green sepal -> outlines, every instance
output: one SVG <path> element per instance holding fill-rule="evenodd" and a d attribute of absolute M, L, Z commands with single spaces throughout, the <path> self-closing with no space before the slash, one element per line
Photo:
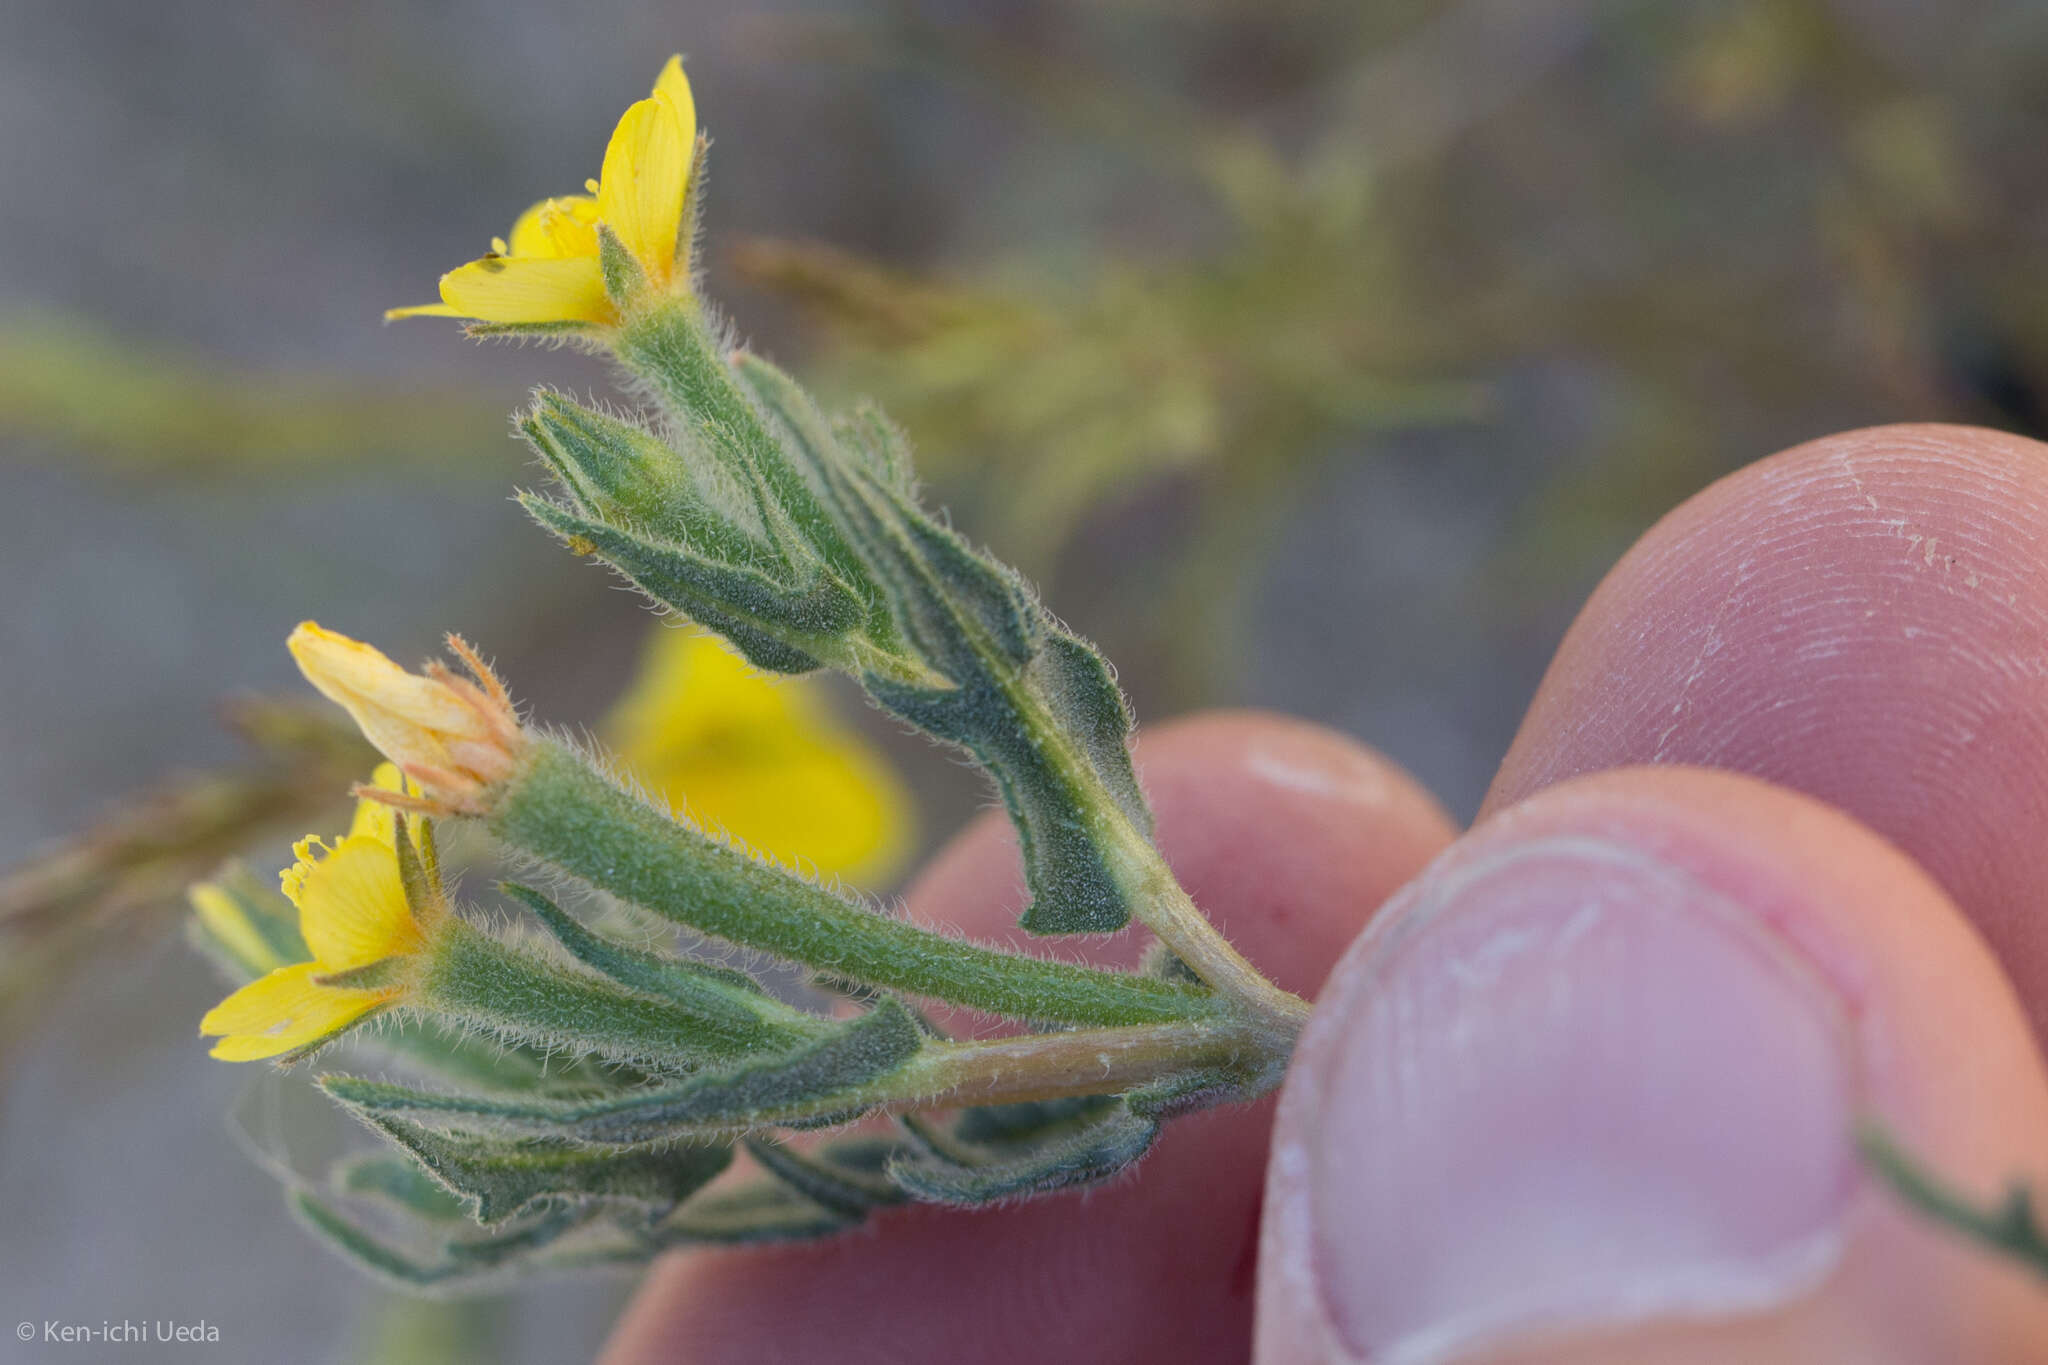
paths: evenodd
<path fill-rule="evenodd" d="M 918 1200 L 966 1207 L 1000 1203 L 1102 1180 L 1120 1173 L 1144 1155 L 1159 1132 L 1159 1120 L 1136 1113 L 1127 1105 L 1115 1104 L 1061 1135 L 1032 1145 L 1009 1147 L 971 1161 L 960 1161 L 957 1146 L 952 1152 L 932 1151 L 923 1156 L 900 1155 L 887 1167 L 889 1179 Z"/>
<path fill-rule="evenodd" d="M 510 338 L 540 340 L 584 340 L 592 338 L 601 330 L 597 324 L 585 321 L 562 320 L 543 322 L 514 322 L 504 323 L 472 322 L 465 325 L 463 331 L 466 336 L 475 339 Z"/>
<path fill-rule="evenodd" d="M 394 846 L 403 892 L 416 920 L 425 921 L 443 899 L 437 869 L 430 868 L 411 831 L 413 822 L 404 811 L 391 811 L 394 825 Z M 421 819 L 418 824 L 423 833 L 430 828 L 430 822 Z"/>
<path fill-rule="evenodd" d="M 906 1196 L 885 1174 L 891 1148 L 885 1143 L 877 1165 L 869 1169 L 835 1160 L 830 1149 L 816 1156 L 765 1138 L 749 1137 L 743 1141 L 748 1152 L 766 1170 L 820 1206 L 853 1222 L 863 1218 L 875 1208 L 903 1202 Z"/>
<path fill-rule="evenodd" d="M 783 1055 L 625 1096 L 581 1102 L 431 1093 L 389 1083 L 338 1075 L 323 1076 L 319 1082 L 331 1097 L 366 1116 L 411 1114 L 452 1127 L 497 1134 L 529 1133 L 584 1143 L 615 1146 L 733 1134 L 824 1114 L 851 1116 L 863 1109 L 856 1095 L 862 1087 L 900 1068 L 923 1046 L 924 1036 L 906 1009 L 886 999 L 865 1015 L 836 1025 L 823 1038 Z"/>
<path fill-rule="evenodd" d="M 403 1148 L 482 1224 L 498 1224 L 554 1202 L 594 1199 L 631 1204 L 653 1217 L 663 1216 L 727 1169 L 733 1156 L 730 1144 L 674 1144 L 628 1149 L 595 1149 L 544 1139 L 509 1141 L 438 1132 L 396 1115 L 369 1115 L 372 1126 Z"/>
<path fill-rule="evenodd" d="M 724 996 L 692 999 L 659 998 L 622 988 L 600 976 L 547 961 L 460 922 L 449 922 L 436 934 L 428 965 L 407 1003 L 417 1009 L 530 1044 L 674 1072 L 794 1046 L 813 1036 L 813 1030 L 790 1022 L 772 1021 Z"/>
<path fill-rule="evenodd" d="M 312 979 L 319 985 L 362 990 L 379 990 L 402 984 L 410 968 L 409 962 L 404 957 L 390 957 L 359 967 L 341 971 L 315 974 Z"/>
<path fill-rule="evenodd" d="M 600 222 L 596 227 L 600 268 L 605 293 L 615 308 L 624 311 L 645 288 L 645 274 L 639 263 L 608 224 Z"/>

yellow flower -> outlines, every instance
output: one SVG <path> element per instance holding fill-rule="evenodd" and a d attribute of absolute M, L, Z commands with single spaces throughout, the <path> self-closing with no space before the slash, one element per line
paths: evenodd
<path fill-rule="evenodd" d="M 520 216 L 507 239 L 494 239 L 492 253 L 441 276 L 441 303 L 388 310 L 386 319 L 426 316 L 458 317 L 499 324 L 616 324 L 619 312 L 606 290 L 600 263 L 599 226 L 608 229 L 636 262 L 647 290 L 668 291 L 687 283 L 687 271 L 679 257 L 688 248 L 681 232 L 697 138 L 694 100 L 678 55 L 664 66 L 650 97 L 631 106 L 619 121 L 604 155 L 600 178 L 585 184 L 590 193 L 542 200 Z"/>
<path fill-rule="evenodd" d="M 220 1037 L 211 1055 L 229 1061 L 257 1060 L 300 1051 L 336 1035 L 365 1016 L 397 1002 L 407 991 L 402 977 L 371 987 L 334 984 L 328 978 L 422 952 L 432 924 L 421 922 L 418 912 L 438 920 L 438 906 L 412 907 L 406 897 L 396 852 L 394 815 L 389 805 L 367 798 L 360 802 L 350 831 L 331 847 L 311 836 L 295 845 L 296 863 L 281 875 L 282 889 L 299 911 L 299 927 L 313 960 L 278 966 L 233 993 L 201 1020 L 200 1034 Z M 394 764 L 380 765 L 370 786 L 402 794 L 401 778 Z"/>
<path fill-rule="evenodd" d="M 913 808 L 906 788 L 878 752 L 836 722 L 813 683 L 762 677 L 716 636 L 694 629 L 658 629 L 646 652 L 638 677 L 606 723 L 606 739 L 637 778 L 700 826 L 728 832 L 756 851 L 859 884 L 879 885 L 900 868 L 914 837 Z"/>
<path fill-rule="evenodd" d="M 289 637 L 288 646 L 305 676 L 319 691 L 349 712 L 368 741 L 422 788 L 434 810 L 476 812 L 484 789 L 512 774 L 527 743 L 504 687 L 463 640 L 451 635 L 447 644 L 473 675 L 465 679 L 440 663 L 429 664 L 423 674 L 411 674 L 373 647 L 305 621 Z"/>

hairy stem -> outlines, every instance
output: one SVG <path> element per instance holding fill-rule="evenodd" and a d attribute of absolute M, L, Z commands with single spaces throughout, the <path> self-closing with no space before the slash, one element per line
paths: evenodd
<path fill-rule="evenodd" d="M 520 770 L 495 793 L 486 824 L 509 847 L 664 918 L 726 941 L 848 979 L 1020 1019 L 1091 1025 L 1126 1025 L 1204 1018 L 1222 1007 L 1209 993 L 1161 980 L 1009 953 L 957 940 L 869 910 L 678 822 L 621 789 L 569 746 L 541 738 Z"/>

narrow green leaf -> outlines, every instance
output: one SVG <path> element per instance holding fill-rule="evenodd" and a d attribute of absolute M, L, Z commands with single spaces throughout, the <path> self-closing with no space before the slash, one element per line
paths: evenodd
<path fill-rule="evenodd" d="M 427 1262 L 397 1248 L 371 1234 L 308 1191 L 296 1190 L 289 1192 L 289 1206 L 302 1223 L 319 1238 L 362 1269 L 401 1288 L 416 1291 L 428 1290 L 460 1272 L 455 1267 Z"/>
<path fill-rule="evenodd" d="M 1940 1180 L 1902 1147 L 1881 1124 L 1867 1119 L 1860 1125 L 1856 1139 L 1867 1162 L 1900 1198 L 1937 1223 L 2048 1279 L 2048 1229 L 2036 1218 L 2029 1189 L 2020 1183 L 2012 1185 L 1996 1208 L 1981 1208 Z"/>
<path fill-rule="evenodd" d="M 870 677 L 865 686 L 881 705 L 935 737 L 965 747 L 992 776 L 1018 834 L 1031 900 L 1020 922 L 1031 933 L 1115 932 L 1129 922 L 1129 900 L 1105 861 L 1083 803 L 1047 735 L 1035 729 L 1002 691 L 983 685 L 947 690 L 919 688 Z"/>
<path fill-rule="evenodd" d="M 464 1202 L 427 1174 L 418 1163 L 394 1154 L 379 1154 L 356 1157 L 337 1165 L 333 1177 L 336 1188 L 347 1194 L 378 1197 L 407 1212 L 428 1221 L 466 1222 L 470 1216 Z"/>
<path fill-rule="evenodd" d="M 963 1207 L 999 1203 L 1102 1180 L 1122 1171 L 1142 1157 L 1158 1133 L 1159 1121 L 1133 1113 L 1127 1106 L 1118 1105 L 1061 1137 L 972 1164 L 959 1163 L 932 1156 L 906 1156 L 890 1161 L 888 1176 L 915 1198 Z"/>
<path fill-rule="evenodd" d="M 763 1181 L 726 1193 L 695 1200 L 653 1231 L 654 1239 L 665 1245 L 740 1245 L 806 1240 L 835 1234 L 853 1225 L 852 1221 L 817 1204 L 780 1181 Z"/>
<path fill-rule="evenodd" d="M 799 674 L 820 668 L 824 659 L 844 654 L 840 638 L 857 622 L 857 605 L 842 585 L 820 573 L 793 587 L 754 569 L 719 563 L 674 547 L 658 545 L 598 521 L 587 519 L 545 498 L 523 493 L 518 500 L 533 518 L 580 553 L 597 554 L 653 598 L 725 636 L 752 664 L 770 671 Z"/>
<path fill-rule="evenodd" d="M 593 1221 L 594 1211 L 569 1208 L 554 1209 L 534 1222 L 495 1234 L 442 1242 L 439 1255 L 431 1259 L 399 1247 L 365 1229 L 310 1191 L 291 1190 L 290 1207 L 303 1223 L 321 1239 L 372 1274 L 412 1291 L 431 1291 L 490 1282 L 497 1273 L 514 1268 L 559 1239 Z"/>
<path fill-rule="evenodd" d="M 815 1156 L 766 1138 L 750 1137 L 745 1140 L 746 1149 L 761 1166 L 818 1205 L 853 1222 L 863 1218 L 874 1208 L 903 1202 L 905 1194 L 880 1171 L 864 1171 L 839 1164 L 827 1156 Z"/>
<path fill-rule="evenodd" d="M 989 1147 L 998 1147 L 1041 1140 L 1050 1133 L 1069 1129 L 1097 1119 L 1119 1102 L 1112 1096 L 1085 1096 L 993 1106 L 980 1106 L 962 1110 L 952 1126 L 952 1134 L 962 1142 Z"/>
<path fill-rule="evenodd" d="M 571 502 L 589 519 L 644 529 L 652 539 L 670 541 L 718 562 L 772 572 L 789 568 L 750 501 L 721 487 L 730 480 L 712 480 L 660 437 L 640 427 L 580 406 L 560 394 L 542 393 L 518 425 L 522 435 L 548 465 Z"/>
<path fill-rule="evenodd" d="M 480 1035 L 452 1024 L 418 1019 L 358 1039 L 355 1046 L 389 1054 L 415 1071 L 421 1070 L 455 1084 L 503 1094 L 521 1093 L 561 1095 L 613 1093 L 646 1085 L 648 1074 L 628 1066 L 585 1058 L 566 1058 L 555 1052 L 508 1040 Z"/>
<path fill-rule="evenodd" d="M 899 427 L 877 406 L 870 402 L 860 402 L 851 414 L 834 422 L 834 433 L 842 447 L 853 454 L 881 484 L 908 498 L 915 498 L 916 476 L 908 439 Z"/>
<path fill-rule="evenodd" d="M 335 1099 L 367 1115 L 413 1114 L 433 1117 L 452 1126 L 502 1133 L 526 1132 L 585 1143 L 617 1146 L 737 1132 L 781 1124 L 793 1115 L 858 1112 L 859 1104 L 843 1110 L 829 1102 L 899 1068 L 922 1047 L 924 1036 L 906 1010 L 887 999 L 863 1016 L 837 1025 L 822 1038 L 790 1053 L 625 1096 L 579 1103 L 435 1093 L 338 1074 L 322 1077 L 320 1083 Z"/>
<path fill-rule="evenodd" d="M 579 960 L 628 989 L 674 1001 L 695 1013 L 726 1018 L 732 1028 L 743 1029 L 756 1022 L 788 1030 L 787 1044 L 818 1034 L 821 1021 L 768 995 L 753 977 L 731 968 L 625 947 L 593 933 L 537 890 L 519 883 L 503 882 L 501 889 L 528 907 L 556 939 Z"/>
<path fill-rule="evenodd" d="M 699 310 L 675 309 L 649 312 L 620 333 L 616 352 L 628 367 L 644 379 L 681 427 L 694 434 L 714 453 L 763 489 L 834 578 L 850 586 L 865 605 L 877 601 L 866 562 L 848 543 L 840 525 L 820 500 L 822 491 L 813 473 L 802 470 L 783 441 L 777 439 L 756 397 L 746 390 Z M 755 358 L 739 356 L 735 362 L 743 367 Z"/>
<path fill-rule="evenodd" d="M 477 1221 L 491 1225 L 535 1211 L 538 1206 L 561 1200 L 601 1199 L 630 1203 L 656 1216 L 665 1214 L 721 1173 L 732 1160 L 730 1144 L 666 1144 L 649 1148 L 595 1149 L 545 1139 L 503 1140 L 437 1132 L 395 1114 L 370 1114 L 370 1123 L 413 1156 L 446 1190 L 461 1198 Z"/>
<path fill-rule="evenodd" d="M 1124 1102 L 1132 1112 L 1142 1117 L 1162 1121 L 1228 1103 L 1240 1102 L 1264 1093 L 1278 1082 L 1261 1074 L 1217 1068 L 1194 1071 L 1160 1081 L 1124 1095 Z"/>

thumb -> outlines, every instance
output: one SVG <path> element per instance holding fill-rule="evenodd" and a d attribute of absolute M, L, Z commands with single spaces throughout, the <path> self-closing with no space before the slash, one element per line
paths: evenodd
<path fill-rule="evenodd" d="M 2048 1082 L 2012 990 L 1964 918 L 1924 873 L 1866 829 L 1809 799 L 1730 774 L 1668 768 L 1612 772 L 1547 790 L 1471 833 L 1388 906 L 1337 967 L 1301 1043 L 1279 1110 L 1262 1236 L 1256 1335 L 1259 1362 L 1787 1362 L 1989 1362 L 2039 1358 L 2048 1340 L 2048 1286 L 1905 1209 L 1861 1168 L 1852 1136 L 1859 1117 L 1875 1115 L 1937 1171 L 1988 1201 L 2012 1175 L 2038 1175 L 2048 1143 Z"/>

